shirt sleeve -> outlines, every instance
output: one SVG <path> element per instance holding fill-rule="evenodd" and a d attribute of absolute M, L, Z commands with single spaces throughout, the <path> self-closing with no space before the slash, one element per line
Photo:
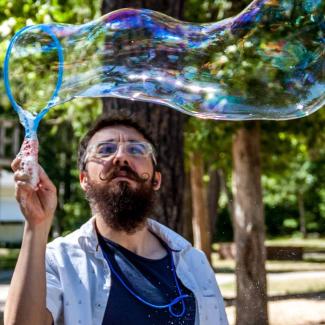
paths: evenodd
<path fill-rule="evenodd" d="M 61 317 L 62 309 L 62 300 L 63 302 L 62 289 L 60 279 L 55 265 L 54 260 L 51 255 L 47 248 L 46 255 L 46 303 L 47 309 L 51 312 L 54 322 L 54 324 L 58 324 Z"/>

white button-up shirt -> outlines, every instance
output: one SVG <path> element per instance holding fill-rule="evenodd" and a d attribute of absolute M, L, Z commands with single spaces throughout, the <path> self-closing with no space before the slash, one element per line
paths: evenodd
<path fill-rule="evenodd" d="M 94 218 L 92 218 L 80 228 L 67 236 L 58 238 L 47 245 L 46 258 L 47 302 L 47 307 L 52 314 L 55 324 L 76 325 L 80 324 L 91 325 L 98 325 L 102 324 L 111 286 L 111 273 L 98 242 L 97 236 L 94 224 Z M 214 325 L 228 325 L 223 299 L 215 279 L 215 275 L 203 252 L 192 247 L 190 243 L 181 236 L 165 226 L 152 219 L 148 219 L 148 228 L 164 241 L 173 251 L 173 255 L 177 276 L 184 285 L 193 292 L 196 299 L 196 315 L 195 324 Z"/>

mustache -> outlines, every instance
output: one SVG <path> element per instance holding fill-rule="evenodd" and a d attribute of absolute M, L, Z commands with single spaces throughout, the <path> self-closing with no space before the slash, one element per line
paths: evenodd
<path fill-rule="evenodd" d="M 126 174 L 122 176 L 124 176 L 128 178 L 137 182 L 142 183 L 146 182 L 149 178 L 151 176 L 147 173 L 142 174 L 141 176 L 138 174 L 132 169 L 128 166 L 127 165 L 123 166 L 119 166 L 115 167 L 109 171 L 104 175 L 102 175 L 102 171 L 99 176 L 99 177 L 102 181 L 106 181 L 108 182 L 121 175 L 119 175 L 120 172 L 124 172 Z"/>

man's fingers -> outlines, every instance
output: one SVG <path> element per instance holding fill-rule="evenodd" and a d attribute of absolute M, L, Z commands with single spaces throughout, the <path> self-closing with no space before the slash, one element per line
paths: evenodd
<path fill-rule="evenodd" d="M 14 173 L 14 180 L 17 182 L 23 182 L 27 183 L 31 181 L 31 176 L 25 173 L 21 170 L 20 171 L 21 158 L 15 158 L 12 163 L 11 166 L 12 170 L 16 173 Z M 44 170 L 41 165 L 38 164 L 38 171 L 39 175 L 40 185 L 38 188 L 43 190 L 47 190 L 51 191 L 56 192 L 56 188 Z M 20 185 L 24 187 L 22 184 Z"/>
<path fill-rule="evenodd" d="M 21 181 L 26 182 L 30 181 L 31 176 L 27 174 L 22 171 L 18 170 L 14 173 L 14 179 L 16 182 Z"/>
<path fill-rule="evenodd" d="M 11 166 L 12 170 L 15 172 L 20 168 L 21 158 L 17 157 L 12 161 Z"/>
<path fill-rule="evenodd" d="M 23 204 L 22 200 L 26 199 L 30 193 L 34 191 L 33 187 L 31 186 L 29 182 L 21 181 L 17 181 L 16 184 L 16 199 L 17 199 L 19 203 Z"/>
<path fill-rule="evenodd" d="M 46 189 L 52 191 L 56 191 L 56 188 L 46 173 L 43 168 L 39 165 L 39 176 L 42 189 Z"/>

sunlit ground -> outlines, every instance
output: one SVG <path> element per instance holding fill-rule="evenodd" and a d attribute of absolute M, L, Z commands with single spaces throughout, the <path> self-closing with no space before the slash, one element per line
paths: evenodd
<path fill-rule="evenodd" d="M 325 324 L 325 240 L 317 239 L 302 240 L 300 239 L 279 239 L 277 240 L 267 241 L 267 245 L 280 246 L 303 246 L 304 250 L 303 261 L 267 261 L 266 265 L 268 284 L 268 295 L 270 298 L 268 309 L 270 325 L 318 325 Z M 235 275 L 234 277 L 235 263 L 233 260 L 218 260 L 218 254 L 212 253 L 212 262 L 220 288 L 228 306 L 226 309 L 230 325 L 235 324 L 235 308 L 232 301 L 235 297 Z M 217 248 L 216 244 L 213 248 Z"/>
<path fill-rule="evenodd" d="M 268 306 L 269 315 L 269 319 L 270 325 L 318 325 L 325 324 L 325 300 L 319 300 L 321 301 L 306 299 L 291 299 L 282 301 L 270 302 Z M 229 324 L 231 325 L 235 324 L 235 307 L 228 307 L 226 308 Z"/>

